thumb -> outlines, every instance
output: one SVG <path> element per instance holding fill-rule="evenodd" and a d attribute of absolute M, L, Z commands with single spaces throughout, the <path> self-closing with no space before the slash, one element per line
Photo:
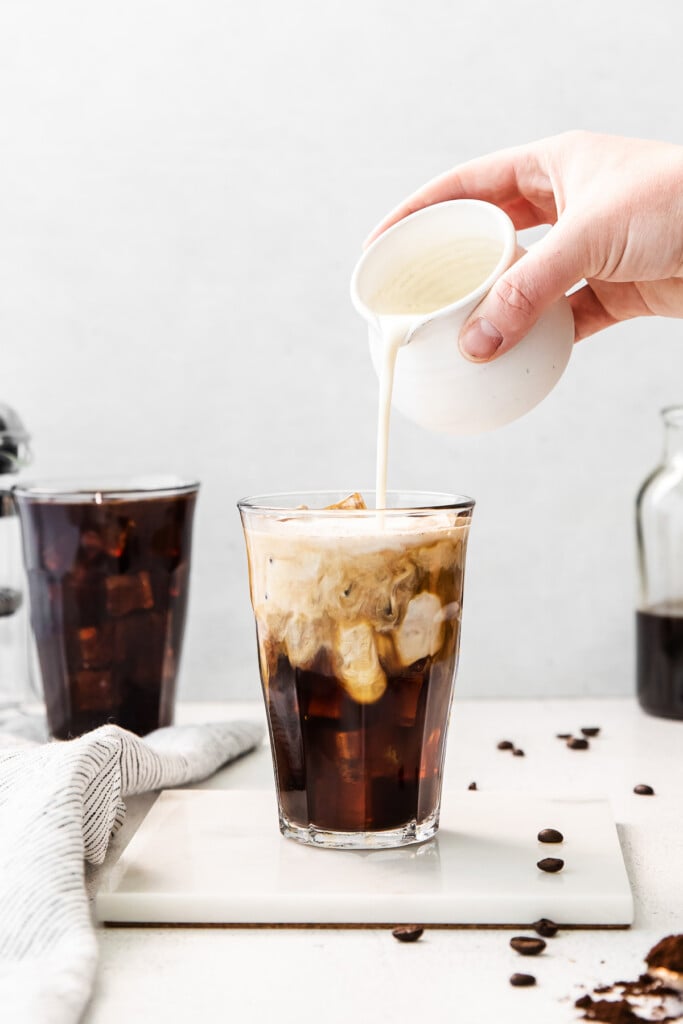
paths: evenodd
<path fill-rule="evenodd" d="M 498 280 L 465 324 L 460 333 L 460 348 L 465 357 L 474 361 L 487 361 L 503 354 L 514 346 L 526 335 L 545 309 L 563 295 L 584 276 L 583 264 L 587 263 L 587 258 L 582 259 L 582 232 L 558 224 L 527 252 L 522 251 L 522 255 Z"/>

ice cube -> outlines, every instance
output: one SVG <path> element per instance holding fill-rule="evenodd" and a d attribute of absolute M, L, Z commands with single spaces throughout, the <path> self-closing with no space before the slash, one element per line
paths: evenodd
<path fill-rule="evenodd" d="M 105 523 L 102 529 L 102 537 L 104 549 L 109 556 L 115 558 L 120 558 L 125 549 L 129 531 L 132 521 L 125 517 L 120 517 L 115 520 Z"/>
<path fill-rule="evenodd" d="M 79 629 L 77 633 L 79 658 L 81 666 L 86 669 L 100 669 L 110 667 L 114 658 L 114 632 L 112 623 L 105 623 L 100 626 L 90 626 Z"/>
<path fill-rule="evenodd" d="M 326 506 L 325 506 L 324 510 L 344 509 L 353 509 L 366 510 L 367 506 L 362 496 L 359 492 L 354 492 L 339 502 Z"/>
<path fill-rule="evenodd" d="M 164 626 L 164 616 L 155 612 L 138 613 L 118 618 L 114 625 L 114 655 L 117 664 L 126 664 L 128 673 L 140 684 L 158 685 L 160 681 L 165 647 L 166 633 Z"/>
<path fill-rule="evenodd" d="M 338 757 L 345 761 L 361 759 L 364 754 L 367 738 L 363 730 L 346 730 L 344 731 L 339 731 L 334 734 L 336 746 L 336 752 Z"/>
<path fill-rule="evenodd" d="M 346 698 L 343 691 L 334 681 L 326 685 L 317 683 L 311 695 L 306 708 L 306 713 L 309 718 L 320 718 L 338 720 L 342 715 L 342 706 Z"/>
<path fill-rule="evenodd" d="M 171 573 L 169 590 L 170 594 L 173 598 L 177 598 L 187 593 L 189 578 L 189 563 L 185 561 L 180 563 Z"/>
<path fill-rule="evenodd" d="M 56 574 L 61 574 L 69 570 L 73 566 L 80 541 L 80 532 L 76 526 L 67 526 L 56 535 L 47 540 L 41 552 L 42 565 L 49 571 Z"/>
<path fill-rule="evenodd" d="M 86 562 L 93 562 L 103 555 L 105 548 L 104 538 L 100 532 L 93 528 L 82 530 L 80 537 L 80 557 Z"/>
<path fill-rule="evenodd" d="M 313 622 L 303 615 L 297 615 L 290 618 L 286 626 L 284 638 L 285 648 L 291 665 L 296 667 L 305 668 L 313 662 L 320 646 L 320 642 Z"/>
<path fill-rule="evenodd" d="M 370 704 L 380 699 L 386 689 L 387 683 L 386 677 L 381 667 L 374 639 L 374 632 L 368 623 L 363 622 L 347 627 L 340 627 L 336 647 L 336 670 L 344 688 L 351 698 L 360 704 Z"/>
<path fill-rule="evenodd" d="M 271 556 L 265 564 L 254 595 L 255 605 L 270 617 L 283 612 L 287 615 L 292 611 L 308 608 L 314 609 L 316 604 L 323 598 L 321 575 L 323 564 L 322 554 L 312 551 L 301 554 L 294 546 L 291 552 L 281 552 L 275 556 Z"/>
<path fill-rule="evenodd" d="M 428 664 L 425 660 L 415 665 L 415 676 L 404 677 L 396 687 L 394 693 L 394 700 L 395 712 L 397 719 L 402 726 L 411 726 L 415 724 L 419 707 L 424 677 L 417 669 L 421 663 L 424 672 Z"/>
<path fill-rule="evenodd" d="M 147 610 L 153 608 L 154 602 L 150 576 L 148 572 L 142 571 L 133 575 L 120 575 L 107 577 L 105 581 L 107 612 L 114 617 L 122 617 L 139 610 Z"/>
<path fill-rule="evenodd" d="M 404 619 L 394 635 L 396 649 L 403 666 L 408 666 L 437 652 L 442 645 L 444 630 L 441 603 L 437 596 L 425 591 L 416 596 L 409 602 Z"/>
<path fill-rule="evenodd" d="M 99 570 L 93 570 L 83 565 L 76 565 L 73 571 L 63 576 L 62 593 L 65 621 L 85 626 L 99 624 L 106 616 L 106 595 L 104 586 L 105 578 Z"/>
<path fill-rule="evenodd" d="M 335 732 L 335 752 L 334 761 L 335 769 L 342 781 L 348 784 L 361 782 L 364 776 L 363 770 L 365 765 L 364 761 L 366 740 L 367 738 L 362 730 L 349 730 Z"/>
<path fill-rule="evenodd" d="M 78 711 L 100 711 L 105 712 L 114 710 L 121 704 L 120 689 L 112 671 L 107 669 L 95 670 L 84 670 L 74 673 L 71 679 L 72 702 Z"/>

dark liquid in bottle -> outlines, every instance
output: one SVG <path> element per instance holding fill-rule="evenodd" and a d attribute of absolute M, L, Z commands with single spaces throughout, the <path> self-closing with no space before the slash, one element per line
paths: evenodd
<path fill-rule="evenodd" d="M 110 722 L 142 735 L 172 721 L 177 669 L 181 652 L 188 593 L 192 521 L 196 494 L 187 494 L 131 500 L 106 500 L 101 504 L 20 500 L 25 558 L 28 573 L 31 620 L 39 659 L 50 731 L 57 738 L 69 738 Z"/>
<path fill-rule="evenodd" d="M 637 638 L 637 685 L 639 701 L 644 710 L 655 715 L 683 720 L 683 602 L 672 602 L 655 606 L 637 612 L 636 622 Z"/>
<path fill-rule="evenodd" d="M 369 705 L 354 701 L 334 675 L 327 652 L 321 652 L 309 670 L 292 667 L 284 652 L 280 654 L 269 677 L 266 697 L 273 742 L 273 751 L 282 808 L 290 822 L 305 827 L 312 821 L 317 828 L 351 832 L 395 829 L 416 820 L 421 821 L 438 806 L 447 721 L 453 681 L 454 650 L 457 644 L 457 625 L 449 624 L 450 635 L 437 657 L 424 658 L 400 672 L 387 672 L 387 687 L 380 699 Z"/>

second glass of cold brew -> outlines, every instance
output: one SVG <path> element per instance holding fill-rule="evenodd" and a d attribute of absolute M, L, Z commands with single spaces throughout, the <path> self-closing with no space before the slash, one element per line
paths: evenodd
<path fill-rule="evenodd" d="M 357 495 L 345 499 L 341 493 L 321 492 L 254 497 L 239 502 L 248 553 L 251 596 L 256 623 L 261 678 L 268 720 L 278 798 L 281 833 L 287 837 L 320 847 L 365 849 L 400 846 L 430 839 L 438 829 L 445 744 L 459 648 L 466 546 L 474 501 L 455 495 L 389 492 L 386 510 L 367 509 Z"/>
<path fill-rule="evenodd" d="M 199 483 L 170 477 L 145 477 L 125 480 L 47 481 L 15 486 L 13 493 L 21 520 L 25 566 L 27 571 L 32 631 L 43 686 L 49 729 L 54 738 L 68 739 L 110 722 L 142 735 L 172 723 L 189 590 L 192 526 Z"/>

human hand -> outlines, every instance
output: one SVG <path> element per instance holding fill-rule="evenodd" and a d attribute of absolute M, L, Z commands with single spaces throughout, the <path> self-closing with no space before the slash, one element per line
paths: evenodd
<path fill-rule="evenodd" d="M 509 214 L 517 230 L 550 223 L 554 227 L 503 274 L 464 326 L 459 337 L 462 354 L 475 361 L 486 361 L 505 353 L 522 339 L 546 308 L 584 278 L 586 283 L 569 296 L 575 319 L 575 342 L 617 322 L 641 315 L 683 316 L 683 146 L 576 131 L 501 151 L 461 165 L 430 181 L 391 212 L 369 237 L 368 243 L 401 218 L 432 204 L 457 198 L 476 198 L 494 203 Z"/>

